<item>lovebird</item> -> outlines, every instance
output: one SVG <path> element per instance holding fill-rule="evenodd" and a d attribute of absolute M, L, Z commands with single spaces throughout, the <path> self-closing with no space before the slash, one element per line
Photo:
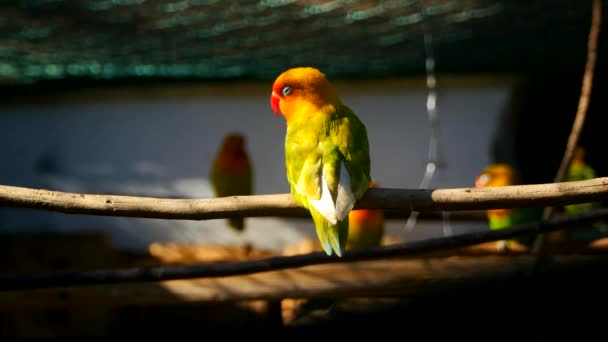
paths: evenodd
<path fill-rule="evenodd" d="M 566 181 L 576 181 L 596 178 L 595 170 L 585 162 L 585 150 L 581 147 L 577 147 L 574 151 L 573 158 L 567 172 Z M 567 205 L 563 206 L 565 214 L 578 214 L 590 210 L 599 204 L 596 203 L 579 203 L 575 204 Z"/>
<path fill-rule="evenodd" d="M 519 224 L 537 222 L 541 220 L 542 216 L 542 208 L 515 208 L 513 209 L 491 209 L 486 211 L 489 227 L 492 230 L 504 229 Z M 517 174 L 514 168 L 507 164 L 501 163 L 488 165 L 476 178 L 475 184 L 476 188 L 515 185 L 519 183 Z M 529 247 L 534 243 L 535 236 L 522 236 L 508 241 L 502 240 L 497 242 L 497 250 L 502 251 L 509 249 L 509 244 L 514 241 Z"/>
<path fill-rule="evenodd" d="M 371 181 L 369 147 L 367 132 L 365 126 L 349 107 L 342 103 L 333 86 L 323 73 L 314 67 L 296 67 L 288 70 L 280 74 L 273 83 L 270 102 L 273 110 L 277 116 L 283 115 L 286 121 L 285 152 L 286 175 L 290 186 L 290 191 L 298 204 L 310 211 L 321 246 L 327 255 L 334 253 L 341 258 L 344 253 L 349 231 L 349 223 L 348 216 L 356 201 L 365 194 Z"/>
<path fill-rule="evenodd" d="M 352 210 L 349 214 L 349 233 L 346 245 L 346 250 L 362 249 L 380 246 L 381 245 L 384 232 L 384 213 L 382 210 L 362 209 L 358 209 L 356 210 Z M 371 180 L 369 188 L 373 188 L 377 187 L 377 182 Z"/>
<path fill-rule="evenodd" d="M 246 139 L 241 133 L 228 133 L 224 138 L 222 143 L 218 150 L 210 171 L 210 180 L 216 197 L 221 197 L 243 195 L 251 195 L 253 192 L 253 178 L 252 165 L 246 149 Z M 244 218 L 240 217 L 236 217 L 227 219 L 228 225 L 236 230 L 240 232 L 244 230 L 245 226 Z"/>

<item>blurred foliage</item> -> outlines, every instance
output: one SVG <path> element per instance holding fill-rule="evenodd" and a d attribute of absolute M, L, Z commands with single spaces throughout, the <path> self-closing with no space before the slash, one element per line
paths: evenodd
<path fill-rule="evenodd" d="M 390 0 L 386 1 L 352 0 L 254 0 L 232 1 L 208 0 L 0 0 L 0 83 L 29 83 L 40 80 L 85 77 L 104 79 L 143 77 L 212 79 L 241 77 L 272 78 L 287 67 L 304 64 L 317 66 L 329 74 L 350 77 L 383 76 L 424 71 L 424 32 L 432 32 L 438 71 L 504 71 L 584 65 L 591 1 L 559 0 L 552 1 L 502 0 Z"/>

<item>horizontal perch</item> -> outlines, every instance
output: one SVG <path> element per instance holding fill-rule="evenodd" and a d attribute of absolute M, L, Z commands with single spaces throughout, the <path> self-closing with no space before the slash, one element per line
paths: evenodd
<path fill-rule="evenodd" d="M 550 232 L 560 229 L 571 227 L 578 227 L 608 217 L 608 209 L 602 209 L 596 211 L 542 222 L 537 224 L 525 224 L 506 229 L 494 231 L 485 231 L 384 246 L 347 252 L 343 257 L 329 257 L 322 252 L 291 256 L 284 256 L 238 262 L 203 265 L 187 265 L 145 268 L 141 267 L 109 270 L 101 270 L 78 272 L 66 272 L 44 273 L 24 275 L 0 275 L 0 292 L 4 291 L 47 288 L 54 287 L 135 282 L 158 281 L 200 278 L 217 278 L 241 275 L 314 265 L 336 263 L 346 263 L 373 259 L 401 257 L 456 248 L 492 241 L 512 238 L 518 236 Z"/>
<path fill-rule="evenodd" d="M 112 284 L 84 287 L 68 287 L 52 289 L 22 290 L 0 293 L 0 308 L 102 307 L 137 305 L 177 304 L 188 302 L 208 302 L 250 300 L 278 300 L 286 298 L 308 298 L 389 297 L 410 297 L 448 291 L 468 286 L 478 288 L 486 282 L 527 277 L 526 270 L 532 266 L 533 257 L 529 255 L 513 256 L 509 257 L 490 255 L 491 256 L 400 259 L 366 261 L 312 266 L 247 275 L 207 279 L 178 280 L 129 284 Z M 608 255 L 565 255 L 556 256 L 545 271 L 560 271 L 594 265 L 602 270 L 608 263 Z"/>
<path fill-rule="evenodd" d="M 0 207 L 17 207 L 82 214 L 147 218 L 201 220 L 232 217 L 281 216 L 303 215 L 306 211 L 297 205 L 290 194 L 281 194 L 193 199 L 181 198 L 177 199 L 115 195 L 71 193 L 0 185 Z M 561 205 L 608 200 L 608 178 L 604 177 L 581 181 L 485 188 L 421 189 L 399 189 L 377 188 L 371 189 L 356 203 L 355 208 L 366 209 L 433 211 L 479 210 L 497 208 L 506 208 Z"/>

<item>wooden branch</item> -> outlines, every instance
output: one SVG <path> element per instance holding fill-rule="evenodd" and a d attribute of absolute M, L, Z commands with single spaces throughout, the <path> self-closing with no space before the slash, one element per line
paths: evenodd
<path fill-rule="evenodd" d="M 534 224 L 519 225 L 508 229 L 470 233 L 447 237 L 437 238 L 360 250 L 350 251 L 340 258 L 335 256 L 329 257 L 321 252 L 292 256 L 274 257 L 247 261 L 204 265 L 194 265 L 159 267 L 87 271 L 83 272 L 62 272 L 21 275 L 0 275 L 0 291 L 7 291 L 19 289 L 35 289 L 68 286 L 174 280 L 178 279 L 211 278 L 250 274 L 260 272 L 266 272 L 312 265 L 353 262 L 374 259 L 402 257 L 442 250 L 457 248 L 490 241 L 509 239 L 518 236 L 549 232 L 567 227 L 579 226 L 608 217 L 608 208 L 597 211 Z"/>
<path fill-rule="evenodd" d="M 582 82 L 582 87 L 576 114 L 563 157 L 553 182 L 561 182 L 565 180 L 568 170 L 584 124 L 590 100 L 597 54 L 597 45 L 601 24 L 602 0 L 593 0 L 591 25 L 588 38 L 588 47 L 586 64 Z M 534 254 L 540 257 L 543 252 L 545 241 L 545 237 L 541 235 L 536 241 L 534 247 Z M 547 206 L 543 212 L 543 219 L 550 219 L 555 210 L 555 206 Z"/>
<path fill-rule="evenodd" d="M 297 205 L 290 194 L 281 194 L 194 199 L 188 198 L 177 199 L 112 195 L 71 193 L 0 185 L 0 207 L 15 207 L 94 215 L 171 219 L 201 220 L 231 217 L 282 216 L 305 215 L 306 211 Z M 608 199 L 608 177 L 589 180 L 570 182 L 483 188 L 421 189 L 397 189 L 377 188 L 371 189 L 356 203 L 355 208 L 428 211 L 478 210 L 497 208 L 507 208 L 571 204 L 605 200 Z"/>
<path fill-rule="evenodd" d="M 565 180 L 568 168 L 571 163 L 574 151 L 578 143 L 579 137 L 584 124 L 591 96 L 594 72 L 597 56 L 597 48 L 598 40 L 601 24 L 602 0 L 593 0 L 592 15 L 592 19 L 588 39 L 588 47 L 586 64 L 582 82 L 582 87 L 574 122 L 568 139 L 567 144 L 563 158 L 557 173 L 553 182 L 561 182 Z"/>
<path fill-rule="evenodd" d="M 280 300 L 286 298 L 307 298 L 388 297 L 412 297 L 467 287 L 482 287 L 485 281 L 509 280 L 526 277 L 525 270 L 530 267 L 533 258 L 529 255 L 505 257 L 495 256 L 428 258 L 363 261 L 354 263 L 307 266 L 293 269 L 210 279 L 175 280 L 156 283 L 150 282 L 132 284 L 106 285 L 0 292 L 0 308 L 12 308 L 93 307 L 111 307 L 131 305 L 176 304 L 188 302 L 224 302 L 244 300 Z M 592 264 L 607 266 L 608 255 L 583 256 L 556 256 L 549 270 L 573 269 Z"/>

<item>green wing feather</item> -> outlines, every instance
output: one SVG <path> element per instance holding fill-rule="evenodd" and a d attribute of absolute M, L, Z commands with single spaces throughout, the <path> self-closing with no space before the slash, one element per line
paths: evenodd
<path fill-rule="evenodd" d="M 343 254 L 348 234 L 348 222 L 347 218 L 332 225 L 310 204 L 309 199 L 317 200 L 321 198 L 322 190 L 321 174 L 324 174 L 332 197 L 335 199 L 340 179 L 340 168 L 343 162 L 351 178 L 351 190 L 357 200 L 367 191 L 370 180 L 370 169 L 369 148 L 366 130 L 364 126 L 348 107 L 342 105 L 338 107 L 328 106 L 323 108 L 327 111 L 318 113 L 308 120 L 291 123 L 287 128 L 285 143 L 285 156 L 287 176 L 291 189 L 291 193 L 299 204 L 310 210 L 316 229 L 318 237 L 325 252 L 330 256 L 334 251 L 339 257 Z"/>
<path fill-rule="evenodd" d="M 351 188 L 357 199 L 363 196 L 369 187 L 370 181 L 370 167 L 369 146 L 366 129 L 362 123 L 347 106 L 342 106 L 340 111 L 344 112 L 343 117 L 339 120 L 334 121 L 332 125 L 330 125 L 331 135 L 333 142 L 338 148 L 342 156 L 346 168 L 351 176 Z"/>
<path fill-rule="evenodd" d="M 544 208 L 540 207 L 532 207 L 528 208 L 518 208 L 514 210 L 513 217 L 514 215 L 513 223 L 514 225 L 523 224 L 536 223 L 541 222 Z M 525 245 L 530 246 L 535 242 L 536 236 L 534 235 L 528 235 L 515 238 L 515 240 Z"/>
<path fill-rule="evenodd" d="M 575 181 L 592 179 L 596 177 L 595 170 L 588 165 L 582 162 L 573 163 L 573 162 L 570 167 L 567 174 L 566 181 Z M 580 203 L 563 206 L 565 212 L 568 214 L 577 214 L 585 212 L 590 210 L 600 205 L 597 203 L 588 202 L 590 203 Z"/>
<path fill-rule="evenodd" d="M 532 207 L 530 208 L 517 208 L 512 210 L 506 215 L 489 215 L 488 220 L 490 229 L 495 230 L 510 228 L 515 225 L 540 222 L 542 218 L 543 207 Z M 530 246 L 534 243 L 535 236 L 525 236 L 514 238 L 513 240 L 525 245 Z"/>

